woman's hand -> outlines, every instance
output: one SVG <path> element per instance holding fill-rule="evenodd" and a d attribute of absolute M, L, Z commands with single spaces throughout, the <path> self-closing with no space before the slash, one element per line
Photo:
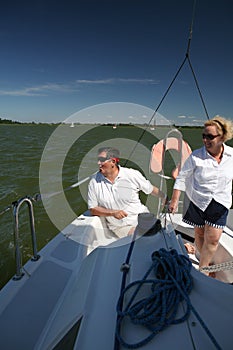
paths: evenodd
<path fill-rule="evenodd" d="M 171 200 L 168 206 L 168 211 L 173 214 L 177 211 L 178 205 L 178 201 L 176 200 Z"/>
<path fill-rule="evenodd" d="M 168 209 L 169 212 L 174 214 L 177 210 L 180 196 L 180 190 L 174 189 L 173 192 L 171 200 L 169 204 Z"/>

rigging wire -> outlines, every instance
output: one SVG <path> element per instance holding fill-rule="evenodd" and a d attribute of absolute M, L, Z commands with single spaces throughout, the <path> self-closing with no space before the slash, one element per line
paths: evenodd
<path fill-rule="evenodd" d="M 143 131 L 139 137 L 128 158 L 124 163 L 123 166 L 126 166 L 128 162 L 131 158 L 135 151 L 138 145 L 142 139 L 146 131 L 154 118 L 155 118 L 156 114 L 160 108 L 177 78 L 186 62 L 188 61 L 199 95 L 208 120 L 209 118 L 207 110 L 198 82 L 198 81 L 191 63 L 190 56 L 190 51 L 193 29 L 196 7 L 196 0 L 194 0 L 193 4 L 192 17 L 189 32 L 189 36 L 187 48 L 185 56 L 180 66 L 171 81 L 168 87 L 157 106 L 153 113 L 149 121 L 148 125 Z M 83 182 L 89 179 L 90 177 L 85 179 L 68 187 L 65 191 L 73 188 L 79 186 Z M 31 198 L 33 199 L 31 200 L 38 201 L 42 199 L 42 194 L 37 194 Z M 0 216 L 6 212 L 12 207 L 10 205 L 4 209 L 0 212 Z M 43 195 L 44 198 L 49 197 L 53 197 L 61 192 L 56 193 L 49 194 L 47 195 Z"/>
<path fill-rule="evenodd" d="M 192 75 L 194 79 L 196 87 L 198 91 L 207 119 L 209 119 L 209 116 L 207 110 L 201 90 L 199 86 L 197 78 L 190 60 L 190 50 L 193 31 L 194 21 L 196 9 L 196 0 L 194 0 L 193 5 L 191 22 L 189 32 L 189 37 L 185 57 L 170 83 L 168 87 L 157 106 L 152 115 L 149 121 L 148 125 L 143 131 L 137 142 L 131 152 L 127 160 L 125 161 L 124 166 L 126 166 L 128 162 L 129 159 L 131 158 L 135 151 L 138 144 L 141 140 L 146 132 L 146 131 L 154 118 L 155 118 L 156 114 L 164 101 L 173 85 L 182 69 L 186 62 L 187 60 L 191 71 Z"/>
<path fill-rule="evenodd" d="M 73 184 L 61 191 L 54 192 L 52 193 L 42 194 L 38 193 L 31 197 L 32 196 L 25 196 L 28 198 L 32 201 L 34 202 L 38 202 L 43 200 L 45 199 L 47 200 L 52 198 L 53 197 L 63 193 L 77 187 L 91 179 L 91 177 L 95 175 L 98 172 L 95 172 L 89 176 Z M 14 205 L 17 201 L 14 201 L 0 212 L 0 216 L 12 209 Z M 19 200 L 20 201 L 22 198 L 19 199 Z"/>
<path fill-rule="evenodd" d="M 0 217 L 2 215 L 11 209 L 12 206 L 10 205 L 8 206 L 0 212 Z"/>
<path fill-rule="evenodd" d="M 209 119 L 209 117 L 207 109 L 201 92 L 196 75 L 195 74 L 193 67 L 191 63 L 190 56 L 190 50 L 192 37 L 193 31 L 194 21 L 196 9 L 196 0 L 194 0 L 193 5 L 192 19 L 191 21 L 189 35 L 188 43 L 186 53 L 185 62 L 187 59 L 189 64 L 195 83 L 200 97 L 207 119 Z"/>
<path fill-rule="evenodd" d="M 176 80 L 186 61 L 188 61 L 197 89 L 208 120 L 209 118 L 208 113 L 205 104 L 195 73 L 191 63 L 190 56 L 190 51 L 193 29 L 194 21 L 196 6 L 196 0 L 194 0 L 193 4 L 192 17 L 190 26 L 188 43 L 186 52 L 185 57 L 164 94 L 157 107 L 153 113 L 147 127 L 143 131 L 136 144 L 132 150 L 129 156 L 124 165 L 126 165 L 128 161 L 134 153 L 136 149 L 138 143 L 140 142 L 149 126 L 164 101 L 170 90 Z M 128 262 L 124 265 L 128 268 L 125 268 L 122 278 L 121 288 L 121 292 L 123 291 L 126 285 L 126 276 L 130 265 L 130 260 L 134 246 L 135 237 L 133 237 L 132 242 L 128 251 L 127 257 L 126 261 Z M 120 342 L 117 336 L 115 336 L 114 350 L 118 350 L 120 347 Z M 123 300 L 119 301 L 118 310 L 121 313 L 123 309 Z M 116 325 L 116 331 L 117 329 L 117 325 L 119 321 L 119 313 L 118 315 Z M 218 344 L 217 347 L 218 349 Z"/>
<path fill-rule="evenodd" d="M 208 111 L 207 110 L 202 94 L 199 86 L 198 81 L 195 74 L 194 70 L 191 63 L 190 58 L 191 57 L 187 56 L 188 62 L 192 72 L 193 76 L 197 89 L 199 93 L 200 98 L 202 102 L 203 108 L 204 108 L 207 119 L 209 119 Z"/>
<path fill-rule="evenodd" d="M 194 0 L 193 5 L 192 17 L 190 26 L 189 37 L 187 49 L 186 53 L 189 53 L 191 44 L 193 30 L 194 22 L 196 7 L 196 0 Z"/>

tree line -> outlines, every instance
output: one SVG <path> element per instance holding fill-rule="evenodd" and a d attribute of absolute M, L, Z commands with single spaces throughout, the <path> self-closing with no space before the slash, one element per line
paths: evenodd
<path fill-rule="evenodd" d="M 0 124 L 21 124 L 21 122 L 11 120 L 7 119 L 0 118 Z"/>

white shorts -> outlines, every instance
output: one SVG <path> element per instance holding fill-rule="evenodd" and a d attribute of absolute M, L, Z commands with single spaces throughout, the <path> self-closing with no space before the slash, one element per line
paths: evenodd
<path fill-rule="evenodd" d="M 133 234 L 133 233 L 135 229 L 135 227 L 130 225 L 126 225 L 126 226 L 119 227 L 114 229 L 115 230 L 112 230 L 117 237 L 121 238 L 130 235 L 128 234 Z"/>

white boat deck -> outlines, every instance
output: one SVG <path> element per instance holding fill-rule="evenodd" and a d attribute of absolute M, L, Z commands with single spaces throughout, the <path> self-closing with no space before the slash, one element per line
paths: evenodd
<path fill-rule="evenodd" d="M 25 265 L 23 278 L 17 281 L 11 280 L 0 292 L 0 323 L 1 345 L 4 350 L 25 349 L 41 350 L 50 349 L 70 349 L 63 345 L 64 337 L 72 330 L 78 334 L 77 339 L 73 334 L 71 349 L 93 350 L 93 348 L 107 350 L 112 349 L 114 342 L 116 315 L 116 304 L 119 297 L 122 273 L 120 269 L 125 259 L 132 237 L 129 236 L 117 241 L 106 228 L 101 218 L 82 215 L 61 232 L 39 252 L 40 258 L 37 262 L 30 261 Z M 191 295 L 193 304 L 216 337 L 224 350 L 230 350 L 231 327 L 233 320 L 233 314 L 230 307 L 232 299 L 232 286 L 212 279 L 205 276 L 193 269 L 192 274 L 194 281 L 194 287 Z M 157 348 L 161 350 L 170 348 L 177 349 L 200 349 L 205 348 L 214 349 L 211 341 L 194 316 L 190 315 L 189 320 L 180 325 L 172 326 L 157 336 L 154 341 L 147 345 L 144 349 L 152 349 Z M 182 241 L 173 231 L 160 232 L 155 235 L 141 237 L 135 241 L 130 270 L 127 282 L 133 281 L 142 277 L 151 260 L 151 253 L 163 247 L 169 250 L 175 248 L 180 254 L 186 254 Z M 136 329 L 127 322 L 124 331 L 127 336 L 128 341 L 135 341 L 135 335 L 140 338 L 145 335 L 145 328 Z M 181 304 L 180 313 L 184 309 Z M 102 245 L 96 249 L 98 244 Z"/>

